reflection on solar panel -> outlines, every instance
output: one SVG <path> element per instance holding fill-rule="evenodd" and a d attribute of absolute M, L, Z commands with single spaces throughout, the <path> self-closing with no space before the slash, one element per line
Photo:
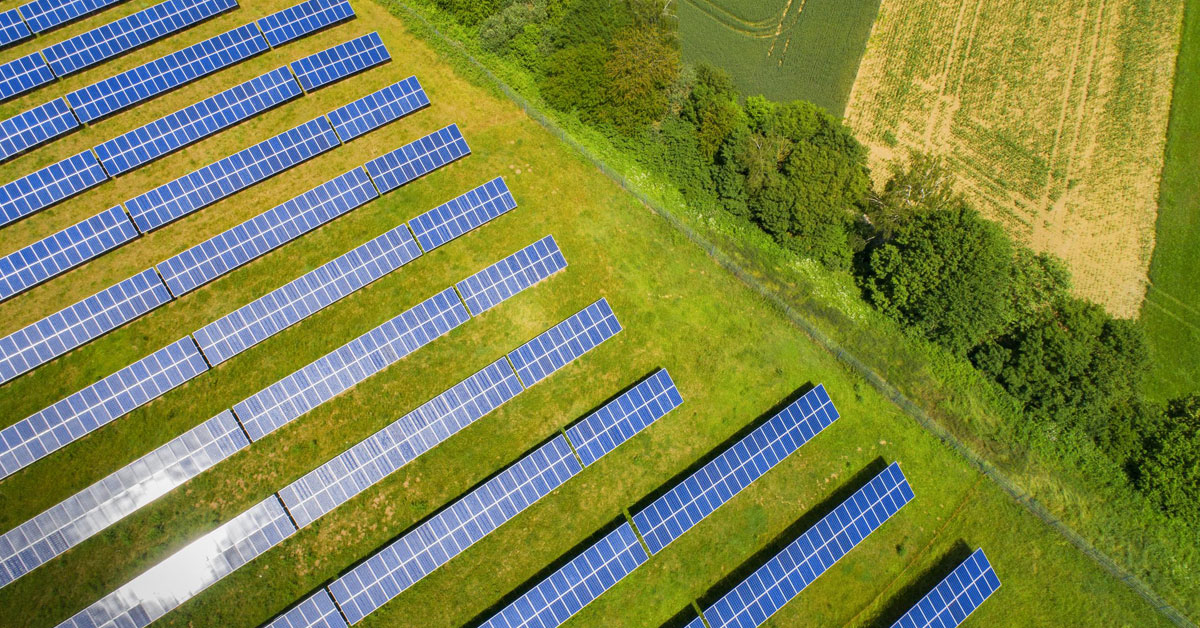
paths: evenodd
<path fill-rule="evenodd" d="M 897 464 L 893 463 L 858 491 L 715 603 L 702 612 L 710 628 L 751 628 L 759 626 L 912 499 L 913 493 Z M 687 628 L 703 627 L 703 623 L 698 617 Z"/>
<path fill-rule="evenodd" d="M 407 263 L 421 254 L 406 226 L 401 225 L 211 323 L 192 334 L 211 364 L 219 364 Z"/>
<path fill-rule="evenodd" d="M 633 516 L 634 525 L 641 534 L 652 554 L 656 554 L 670 543 L 777 464 L 834 421 L 838 415 L 823 386 L 818 386 L 801 397 L 638 513 Z"/>
<path fill-rule="evenodd" d="M 531 386 L 574 360 L 620 331 L 621 327 L 606 299 L 602 298 L 510 353 L 509 358 L 525 386 Z"/>
<path fill-rule="evenodd" d="M 523 388 L 505 360 L 501 359 L 493 363 L 297 480 L 278 493 L 299 527 L 303 527 L 344 503 L 522 392 Z"/>
<path fill-rule="evenodd" d="M 400 148 L 367 162 L 366 169 L 381 192 L 391 191 L 431 171 L 441 167 L 470 153 L 471 152 L 455 123 Z"/>
<path fill-rule="evenodd" d="M 75 628 L 143 627 L 158 619 L 209 586 L 292 535 L 296 530 L 276 497 L 272 495 L 263 501 L 185 547 L 66 621 L 59 626 Z"/>
<path fill-rule="evenodd" d="M 235 405 L 234 410 L 252 440 L 257 440 L 394 363 L 469 319 L 453 288 L 448 288 L 353 340 Z"/>
<path fill-rule="evenodd" d="M 469 310 L 476 316 L 519 292 L 565 268 L 567 264 L 552 236 L 546 237 L 456 284 L 458 290 Z"/>
<path fill-rule="evenodd" d="M 6 159 L 25 150 L 48 141 L 79 126 L 79 123 L 63 99 L 56 99 L 0 122 L 0 160 Z"/>
<path fill-rule="evenodd" d="M 36 0 L 20 6 L 21 13 L 34 31 L 40 33 L 96 11 L 125 0 Z"/>
<path fill-rule="evenodd" d="M 498 177 L 431 210 L 412 219 L 409 223 L 410 227 L 424 250 L 429 251 L 442 245 L 515 208 L 517 205 L 502 178 Z"/>
<path fill-rule="evenodd" d="M 200 374 L 209 368 L 190 337 L 185 337 L 119 371 L 0 431 L 0 478 L 5 477 L 68 444 L 75 441 Z"/>
<path fill-rule="evenodd" d="M 665 368 L 661 369 L 615 399 L 606 404 L 581 422 L 566 430 L 566 435 L 585 466 L 589 466 L 622 443 L 681 404 L 683 400 Z"/>
<path fill-rule="evenodd" d="M 22 19 L 17 9 L 11 9 L 6 11 L 0 12 L 0 47 L 19 41 L 32 36 L 32 32 Z"/>
<path fill-rule="evenodd" d="M 1000 583 L 982 549 L 978 549 L 894 624 L 891 628 L 950 628 L 959 625 L 999 587 Z"/>
<path fill-rule="evenodd" d="M 351 624 L 355 623 L 549 493 L 582 470 L 565 439 L 560 434 L 378 552 L 331 584 L 329 590 Z"/>
<path fill-rule="evenodd" d="M 60 77 L 78 71 L 195 24 L 203 20 L 238 6 L 236 0 L 166 0 L 166 1 L 45 48 L 42 52 L 54 73 Z"/>
<path fill-rule="evenodd" d="M 164 281 L 175 296 L 180 296 L 320 226 L 378 196 L 377 192 L 361 169 L 354 169 L 172 257 L 156 266 Z"/>
<path fill-rule="evenodd" d="M 254 24 L 247 24 L 67 94 L 66 98 L 81 121 L 86 123 L 152 98 L 165 92 L 267 50 L 267 46 Z"/>
<path fill-rule="evenodd" d="M 95 150 L 107 172 L 113 176 L 129 171 L 165 154 L 169 153 L 249 118 L 300 95 L 301 91 L 285 66 L 261 75 L 96 146 Z"/>
<path fill-rule="evenodd" d="M 0 227 L 49 206 L 104 181 L 107 177 L 93 153 L 87 150 L 78 154 L 46 167 L 0 187 Z"/>
<path fill-rule="evenodd" d="M 0 587 L 49 561 L 248 445 L 248 441 L 231 413 L 226 410 L 51 508 L 0 537 Z"/>
<path fill-rule="evenodd" d="M 71 268 L 95 257 L 135 237 L 138 233 L 120 206 L 116 206 L 8 255 L 0 259 L 0 299 L 6 299 L 28 288 L 43 282 Z"/>
<path fill-rule="evenodd" d="M 321 588 L 314 594 L 286 612 L 268 624 L 263 628 L 348 628 L 348 625 L 342 617 L 329 594 L 325 589 Z"/>
<path fill-rule="evenodd" d="M 55 77 L 50 68 L 46 64 L 40 53 L 35 52 L 0 65 L 0 100 L 7 99 L 53 81 Z"/>
<path fill-rule="evenodd" d="M 404 80 L 391 85 L 332 111 L 328 115 L 340 138 L 345 142 L 398 119 L 430 104 L 430 101 L 414 75 Z"/>
<path fill-rule="evenodd" d="M 391 59 L 390 55 L 377 32 L 373 32 L 293 62 L 289 65 L 305 91 L 309 92 Z"/>
<path fill-rule="evenodd" d="M 129 200 L 124 203 L 141 232 L 147 232 L 222 199 L 306 160 L 331 149 L 340 144 L 325 117 L 320 117 L 261 142 Z"/>
<path fill-rule="evenodd" d="M 309 0 L 259 19 L 257 23 L 263 35 L 273 48 L 330 25 L 354 17 L 354 12 L 347 0 Z"/>
<path fill-rule="evenodd" d="M 484 623 L 480 628 L 552 628 L 560 625 L 647 560 L 648 556 L 628 523 L 624 523 Z"/>
<path fill-rule="evenodd" d="M 170 300 L 171 296 L 153 269 L 147 269 L 54 314 L 0 339 L 0 383 L 6 382 L 137 317 Z"/>

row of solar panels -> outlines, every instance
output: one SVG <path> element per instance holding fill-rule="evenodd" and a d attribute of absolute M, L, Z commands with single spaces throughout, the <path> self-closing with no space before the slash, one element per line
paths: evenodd
<path fill-rule="evenodd" d="M 0 13 L 0 48 L 31 37 L 36 33 L 43 33 L 112 5 L 116 4 L 125 0 L 36 0 Z"/>

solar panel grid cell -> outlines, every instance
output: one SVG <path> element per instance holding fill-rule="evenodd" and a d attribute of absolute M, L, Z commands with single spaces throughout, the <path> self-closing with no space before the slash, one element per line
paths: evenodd
<path fill-rule="evenodd" d="M 79 126 L 79 123 L 63 99 L 56 99 L 0 122 L 0 160 L 6 159 L 28 149 L 46 142 Z"/>
<path fill-rule="evenodd" d="M 340 80 L 365 69 L 390 60 L 390 55 L 376 31 L 295 61 L 289 65 L 306 92 L 310 92 L 325 85 Z"/>
<path fill-rule="evenodd" d="M 982 549 L 978 549 L 962 563 L 897 621 L 892 628 L 948 628 L 959 625 L 994 592 L 999 588 L 1000 582 Z"/>
<path fill-rule="evenodd" d="M 404 80 L 391 85 L 332 111 L 328 116 L 340 138 L 346 142 L 429 105 L 430 101 L 414 75 Z"/>
<path fill-rule="evenodd" d="M 35 32 L 41 33 L 114 4 L 125 0 L 35 0 L 20 7 L 20 12 Z"/>
<path fill-rule="evenodd" d="M 661 369 L 566 431 L 566 435 L 585 466 L 589 466 L 622 443 L 681 404 L 683 400 L 666 370 Z"/>
<path fill-rule="evenodd" d="M 517 293 L 526 289 L 566 267 L 567 263 L 552 236 L 547 236 L 481 271 L 457 283 L 456 287 L 470 311 L 477 315 L 497 305 Z"/>
<path fill-rule="evenodd" d="M 11 9 L 6 11 L 0 12 L 0 47 L 6 46 L 12 43 L 31 37 L 32 33 L 22 18 L 17 9 Z"/>
<path fill-rule="evenodd" d="M 409 225 L 424 250 L 429 251 L 442 245 L 515 208 L 517 204 L 502 178 L 498 177 L 410 220 Z"/>
<path fill-rule="evenodd" d="M 309 0 L 257 20 L 257 24 L 263 35 L 273 48 L 330 25 L 354 17 L 354 11 L 347 0 Z"/>
<path fill-rule="evenodd" d="M 48 166 L 0 187 L 0 226 L 8 224 L 107 180 L 107 176 L 93 153 L 88 150 Z"/>
<path fill-rule="evenodd" d="M 393 190 L 423 175 L 469 154 L 470 150 L 456 124 L 452 124 L 400 148 L 367 162 L 365 167 L 382 194 Z"/>
<path fill-rule="evenodd" d="M 10 254 L 0 259 L 0 299 L 6 299 L 114 248 L 138 235 L 137 231 L 120 206 L 115 206 L 70 227 Z"/>
<path fill-rule="evenodd" d="M 620 331 L 621 327 L 606 299 L 601 299 L 538 336 L 508 355 L 524 385 L 530 386 L 547 377 Z"/>
<path fill-rule="evenodd" d="M 264 626 L 264 628 L 348 628 L 348 624 L 341 616 L 327 590 L 322 587 L 314 594 Z"/>
<path fill-rule="evenodd" d="M 40 53 L 34 52 L 0 65 L 0 101 L 5 100 L 53 81 L 55 77 L 51 69 L 45 62 Z"/>

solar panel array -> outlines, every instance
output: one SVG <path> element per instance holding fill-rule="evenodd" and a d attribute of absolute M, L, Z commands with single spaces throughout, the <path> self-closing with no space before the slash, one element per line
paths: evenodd
<path fill-rule="evenodd" d="M 430 101 L 415 76 L 407 78 L 334 110 L 330 112 L 328 116 L 340 138 L 345 142 L 407 115 L 430 104 Z"/>
<path fill-rule="evenodd" d="M 389 60 L 390 55 L 376 31 L 292 62 L 290 66 L 303 88 L 308 92 Z"/>
<path fill-rule="evenodd" d="M 47 64 L 40 53 L 34 52 L 0 65 L 0 101 L 7 99 L 53 81 L 55 76 L 51 69 Z"/>
<path fill-rule="evenodd" d="M 32 33 L 29 28 L 25 23 L 17 9 L 10 9 L 0 13 L 0 47 L 31 37 Z"/>
<path fill-rule="evenodd" d="M 302 93 L 286 67 L 280 67 L 216 94 L 145 125 L 97 145 L 95 150 L 107 172 L 113 176 L 127 172 L 148 162 L 231 126 L 298 96 Z"/>
<path fill-rule="evenodd" d="M 203 20 L 238 6 L 236 0 L 167 0 L 160 3 L 45 48 L 42 52 L 56 76 L 62 77 L 124 53 L 132 49 L 193 25 Z"/>
<path fill-rule="evenodd" d="M 0 226 L 8 224 L 60 201 L 106 180 L 107 176 L 93 153 L 89 149 L 85 151 L 46 167 L 0 187 Z"/>
<path fill-rule="evenodd" d="M 137 231 L 120 206 L 115 206 L 90 218 L 12 253 L 0 259 L 0 299 L 6 299 L 118 246 L 137 236 Z"/>
<path fill-rule="evenodd" d="M 512 352 L 508 356 L 525 386 L 531 386 L 572 361 L 620 331 L 621 327 L 606 299 L 600 299 Z"/>
<path fill-rule="evenodd" d="M 703 611 L 703 618 L 710 628 L 751 628 L 759 626 L 912 499 L 913 493 L 898 465 L 893 463 L 831 512 L 724 596 Z M 704 628 L 704 622 L 698 617 L 686 628 Z"/>
<path fill-rule="evenodd" d="M 999 588 L 1000 582 L 982 549 L 977 549 L 892 626 L 892 628 L 951 628 L 959 625 L 994 592 Z"/>
<path fill-rule="evenodd" d="M 565 431 L 566 435 L 584 465 L 588 466 L 681 404 L 683 400 L 667 371 L 660 369 L 637 385 L 605 405 L 585 419 Z"/>
<path fill-rule="evenodd" d="M 208 369 L 203 357 L 189 337 L 185 337 L 117 372 L 0 431 L 0 478 L 5 477 L 58 449 L 74 441 L 193 378 Z"/>
<path fill-rule="evenodd" d="M 54 314 L 0 339 L 0 383 L 6 382 L 137 317 L 169 300 L 170 294 L 153 269 L 147 269 Z"/>
<path fill-rule="evenodd" d="M 79 126 L 79 122 L 63 99 L 56 99 L 0 122 L 0 160 L 6 159 L 40 143 L 47 141 Z"/>
<path fill-rule="evenodd" d="M 393 190 L 431 171 L 469 154 L 470 150 L 456 124 L 451 125 L 395 150 L 369 161 L 365 166 L 381 193 Z"/>
<path fill-rule="evenodd" d="M 491 308 L 515 294 L 530 287 L 537 282 L 566 267 L 567 263 L 552 235 L 546 237 L 520 250 L 497 263 L 457 283 L 456 287 L 472 315 L 477 315 Z"/>
<path fill-rule="evenodd" d="M 35 32 L 41 33 L 124 0 L 35 0 L 20 7 L 20 12 Z"/>
<path fill-rule="evenodd" d="M 348 625 L 337 608 L 327 590 L 322 587 L 314 594 L 268 624 L 263 628 L 348 628 Z"/>
<path fill-rule="evenodd" d="M 425 251 L 434 249 L 515 208 L 516 203 L 502 177 L 498 177 L 478 187 L 412 219 L 409 224 L 415 236 Z"/>
<path fill-rule="evenodd" d="M 67 94 L 66 99 L 81 122 L 87 123 L 146 100 L 265 51 L 268 47 L 253 23 L 236 28 Z"/>
<path fill-rule="evenodd" d="M 634 524 L 643 537 L 652 554 L 657 553 L 837 419 L 838 415 L 823 386 L 818 386 L 801 397 L 632 517 Z"/>
<path fill-rule="evenodd" d="M 226 410 L 8 532 L 0 537 L 0 586 L 4 586 L 96 534 L 119 520 L 250 444 L 230 411 Z"/>
<path fill-rule="evenodd" d="M 276 47 L 320 29 L 355 16 L 354 11 L 347 0 L 309 0 L 284 10 L 257 20 L 257 24 L 263 35 L 272 47 Z"/>

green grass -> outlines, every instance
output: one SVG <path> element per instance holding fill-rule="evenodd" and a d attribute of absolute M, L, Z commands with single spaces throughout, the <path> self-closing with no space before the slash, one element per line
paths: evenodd
<path fill-rule="evenodd" d="M 1150 281 L 1141 315 L 1149 337 L 1154 369 L 1147 378 L 1147 393 L 1153 397 L 1164 399 L 1197 391 L 1200 380 L 1200 275 L 1196 261 L 1196 246 L 1200 241 L 1200 178 L 1196 174 L 1196 164 L 1200 149 L 1200 4 L 1193 0 L 1186 5 L 1167 140 L 1164 169 L 1159 190 L 1156 243 L 1150 270 Z"/>
<path fill-rule="evenodd" d="M 872 25 L 879 8 L 879 0 L 682 0 L 677 3 L 684 60 L 692 63 L 705 62 L 726 69 L 744 94 L 760 94 L 777 101 L 800 99 L 815 102 L 840 117 L 845 108 Z"/>
<path fill-rule="evenodd" d="M 557 238 L 570 265 L 565 272 L 457 329 L 0 591 L 0 626 L 52 626 L 261 499 L 600 296 L 609 298 L 626 331 L 169 614 L 161 625 L 257 626 L 658 366 L 669 369 L 687 402 L 681 407 L 371 616 L 362 626 L 460 626 L 489 608 L 800 388 L 820 381 L 828 387 L 843 418 L 575 619 L 575 626 L 654 626 L 666 622 L 796 525 L 815 517 L 884 462 L 899 460 L 918 497 L 785 610 L 778 623 L 866 625 L 918 596 L 930 569 L 960 544 L 985 547 L 1005 583 L 978 624 L 1004 626 L 1065 625 L 1085 616 L 1113 626 L 1164 625 L 1148 605 L 1016 503 L 680 234 L 506 100 L 467 81 L 435 51 L 374 3 L 355 2 L 358 19 L 274 51 L 79 132 L 3 166 L 7 180 L 300 56 L 377 28 L 395 60 L 289 104 L 1 231 L 3 253 L 179 174 L 415 72 L 434 106 L 153 233 L 0 306 L 0 335 L 16 329 L 368 159 L 450 122 L 459 122 L 474 152 L 470 157 L 386 196 L 158 310 L 0 388 L 1 424 L 9 424 L 495 174 L 504 174 L 521 206 L 514 213 L 420 259 L 86 438 L 0 483 L 0 530 L 13 527 L 203 420 L 476 270 L 550 232 Z M 273 0 L 253 3 L 179 36 L 6 105 L 16 111 L 292 3 Z M 51 36 L 61 38 L 85 28 L 81 23 Z"/>

